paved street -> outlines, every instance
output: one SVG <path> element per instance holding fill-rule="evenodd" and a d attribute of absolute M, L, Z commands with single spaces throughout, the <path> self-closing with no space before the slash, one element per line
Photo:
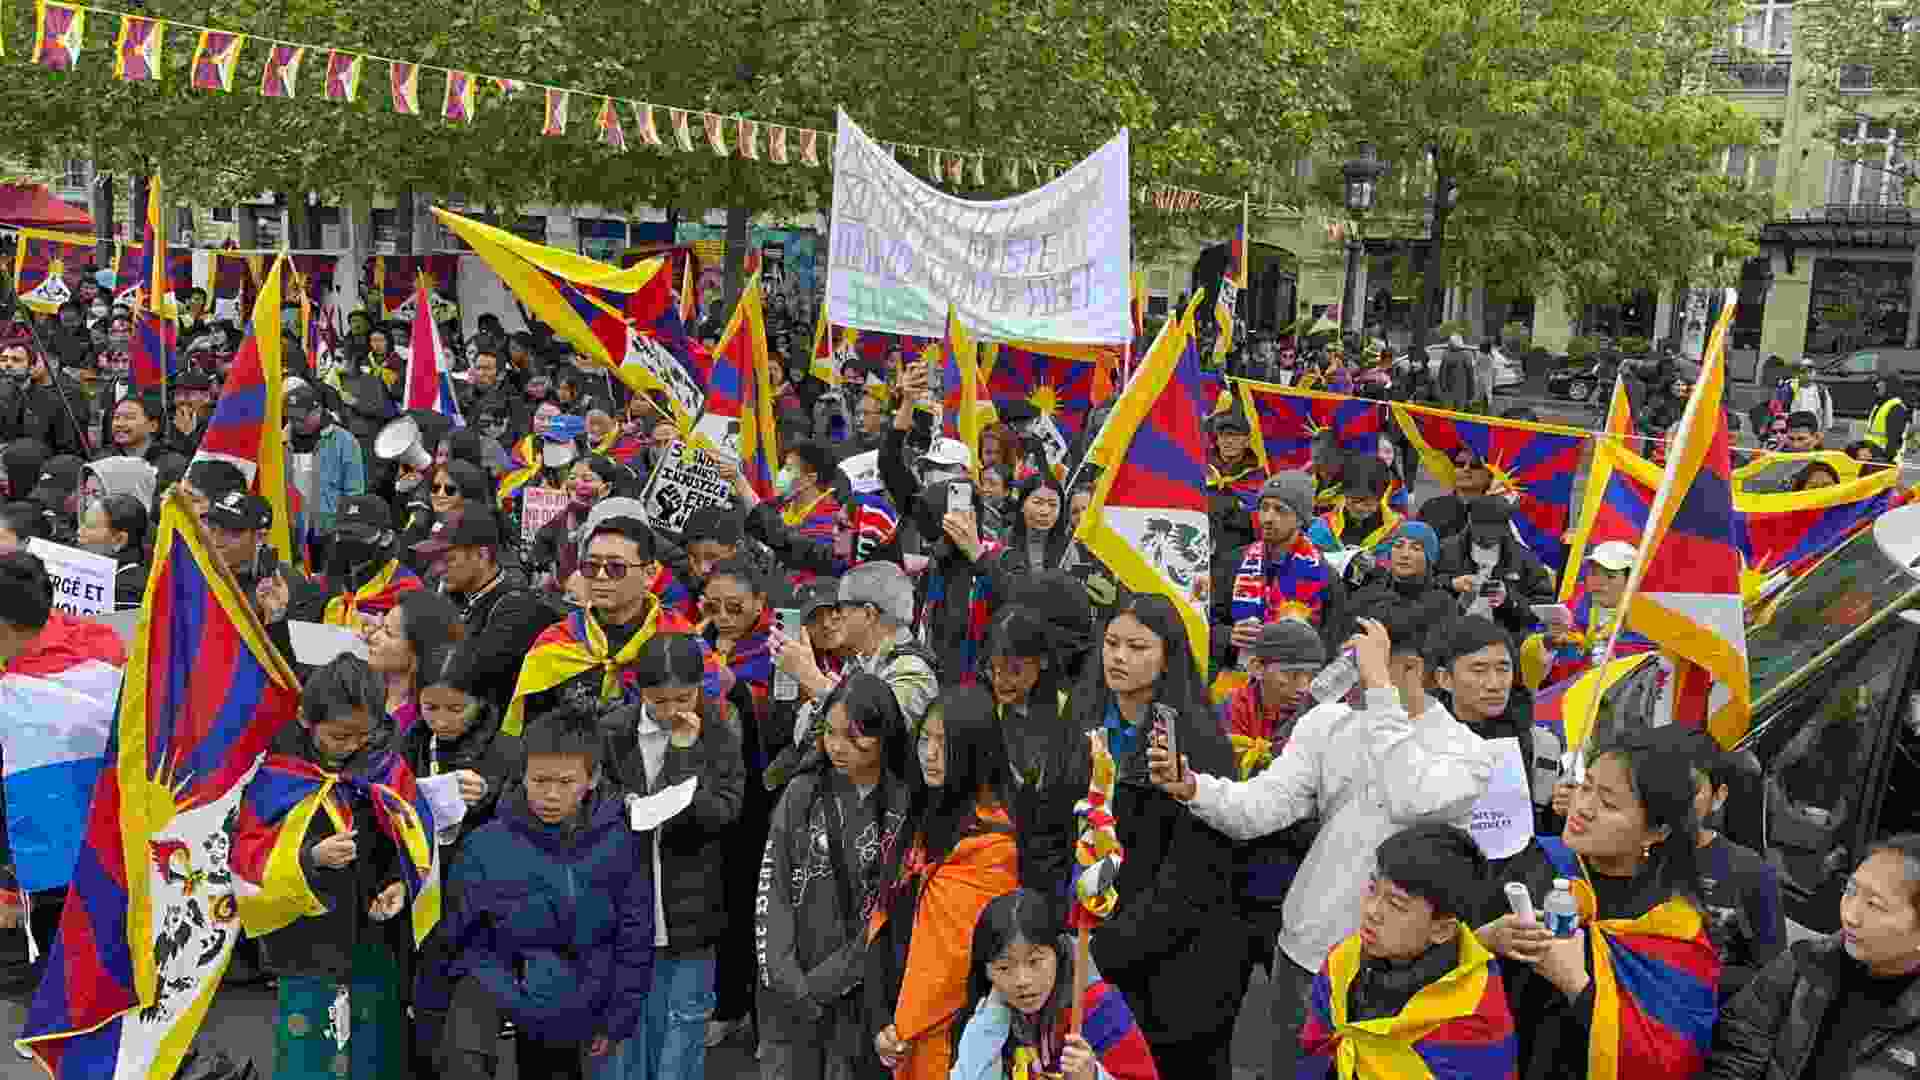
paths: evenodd
<path fill-rule="evenodd" d="M 259 1067 L 261 1080 L 271 1080 L 275 997 L 270 991 L 255 989 L 228 989 L 218 996 L 197 1044 L 203 1048 L 250 1056 Z M 1251 1080 L 1255 1072 L 1264 1068 L 1270 1053 L 1271 1002 L 1264 979 L 1256 974 L 1254 987 L 1243 1007 L 1235 1041 L 1235 1059 L 1241 1080 Z M 26 998 L 0 998 L 0 1036 L 6 1040 L 5 1054 L 0 1054 L 0 1080 L 43 1080 L 45 1074 L 36 1063 L 21 1059 L 11 1050 L 11 1041 L 25 1020 Z M 710 1053 L 707 1074 L 708 1080 L 751 1080 L 759 1075 L 750 1049 L 738 1041 Z M 503 1043 L 501 1080 L 519 1080 L 512 1067 L 510 1047 Z"/>

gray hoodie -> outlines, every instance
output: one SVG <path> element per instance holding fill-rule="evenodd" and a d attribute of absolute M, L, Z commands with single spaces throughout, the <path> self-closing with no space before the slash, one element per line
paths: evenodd
<path fill-rule="evenodd" d="M 105 493 L 109 495 L 130 495 L 136 497 L 151 514 L 157 485 L 157 469 L 144 459 L 130 456 L 116 456 L 102 459 L 85 466 L 85 470 L 98 478 Z"/>

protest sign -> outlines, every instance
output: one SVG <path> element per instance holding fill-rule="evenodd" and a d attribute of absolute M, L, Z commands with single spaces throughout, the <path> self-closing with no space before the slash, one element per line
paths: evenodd
<path fill-rule="evenodd" d="M 530 544 L 541 529 L 550 522 L 564 513 L 570 499 L 564 490 L 546 487 L 527 487 L 522 490 L 521 514 L 523 535 L 523 542 Z"/>
<path fill-rule="evenodd" d="M 677 439 L 656 464 L 642 499 L 644 510 L 651 524 L 670 533 L 680 533 L 691 514 L 702 508 L 731 506 L 733 498 L 732 485 L 720 474 L 725 459 L 713 450 L 693 447 Z"/>
<path fill-rule="evenodd" d="M 1524 848 L 1534 833 L 1533 803 L 1530 796 L 1524 759 L 1518 739 L 1513 738 L 1489 739 L 1487 745 L 1493 756 L 1494 766 L 1486 792 L 1472 809 L 1469 831 L 1488 859 L 1504 859 L 1512 856 Z"/>
<path fill-rule="evenodd" d="M 29 541 L 28 550 L 41 559 L 54 588 L 54 608 L 62 613 L 77 615 L 105 615 L 114 611 L 117 564 L 112 558 L 34 538 Z"/>
<path fill-rule="evenodd" d="M 829 322 L 861 330 L 943 339 L 950 302 L 963 325 L 979 338 L 1089 344 L 1122 344 L 1131 341 L 1129 143 L 1125 129 L 1085 160 L 1041 188 L 1002 200 L 976 203 L 949 195 L 918 179 L 841 112 L 838 119 L 827 297 Z"/>

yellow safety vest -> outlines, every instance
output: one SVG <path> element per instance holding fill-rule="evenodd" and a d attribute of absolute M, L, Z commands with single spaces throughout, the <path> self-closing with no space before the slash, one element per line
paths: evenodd
<path fill-rule="evenodd" d="M 1893 408 L 1904 404 L 1900 398 L 1891 398 L 1877 406 L 1870 416 L 1868 428 L 1864 441 L 1872 444 L 1883 451 L 1888 449 L 1888 425 Z"/>

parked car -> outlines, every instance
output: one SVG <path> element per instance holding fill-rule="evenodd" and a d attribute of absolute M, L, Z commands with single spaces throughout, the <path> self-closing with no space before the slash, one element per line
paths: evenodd
<path fill-rule="evenodd" d="M 1548 373 L 1546 385 L 1549 396 L 1581 403 L 1599 400 L 1611 387 L 1622 359 L 1619 355 L 1610 353 L 1581 365 L 1563 366 Z"/>
<path fill-rule="evenodd" d="M 1874 382 L 1882 372 L 1895 372 L 1909 382 L 1920 380 L 1920 349 L 1890 348 L 1869 348 L 1838 356 L 1816 359 L 1815 379 L 1829 391 L 1836 417 L 1863 418 L 1868 417 L 1876 400 Z"/>
<path fill-rule="evenodd" d="M 1749 731 L 1736 745 L 1748 773 L 1731 795 L 1722 827 L 1731 838 L 1756 849 L 1780 869 L 1783 900 L 1791 920 L 1822 934 L 1837 929 L 1839 896 L 1851 869 L 1870 842 L 1886 835 L 1920 829 L 1920 614 L 1920 505 L 1889 511 L 1817 564 L 1748 609 L 1746 633 L 1753 707 Z M 1650 654 L 1605 693 L 1595 729 L 1646 723 L 1661 692 L 1662 665 Z"/>
<path fill-rule="evenodd" d="M 1496 392 L 1525 383 L 1525 373 L 1520 363 L 1509 357 L 1496 345 L 1493 350 L 1494 364 L 1494 388 Z M 1441 363 L 1448 348 L 1445 342 L 1426 346 L 1427 361 L 1429 377 L 1437 381 Z"/>

